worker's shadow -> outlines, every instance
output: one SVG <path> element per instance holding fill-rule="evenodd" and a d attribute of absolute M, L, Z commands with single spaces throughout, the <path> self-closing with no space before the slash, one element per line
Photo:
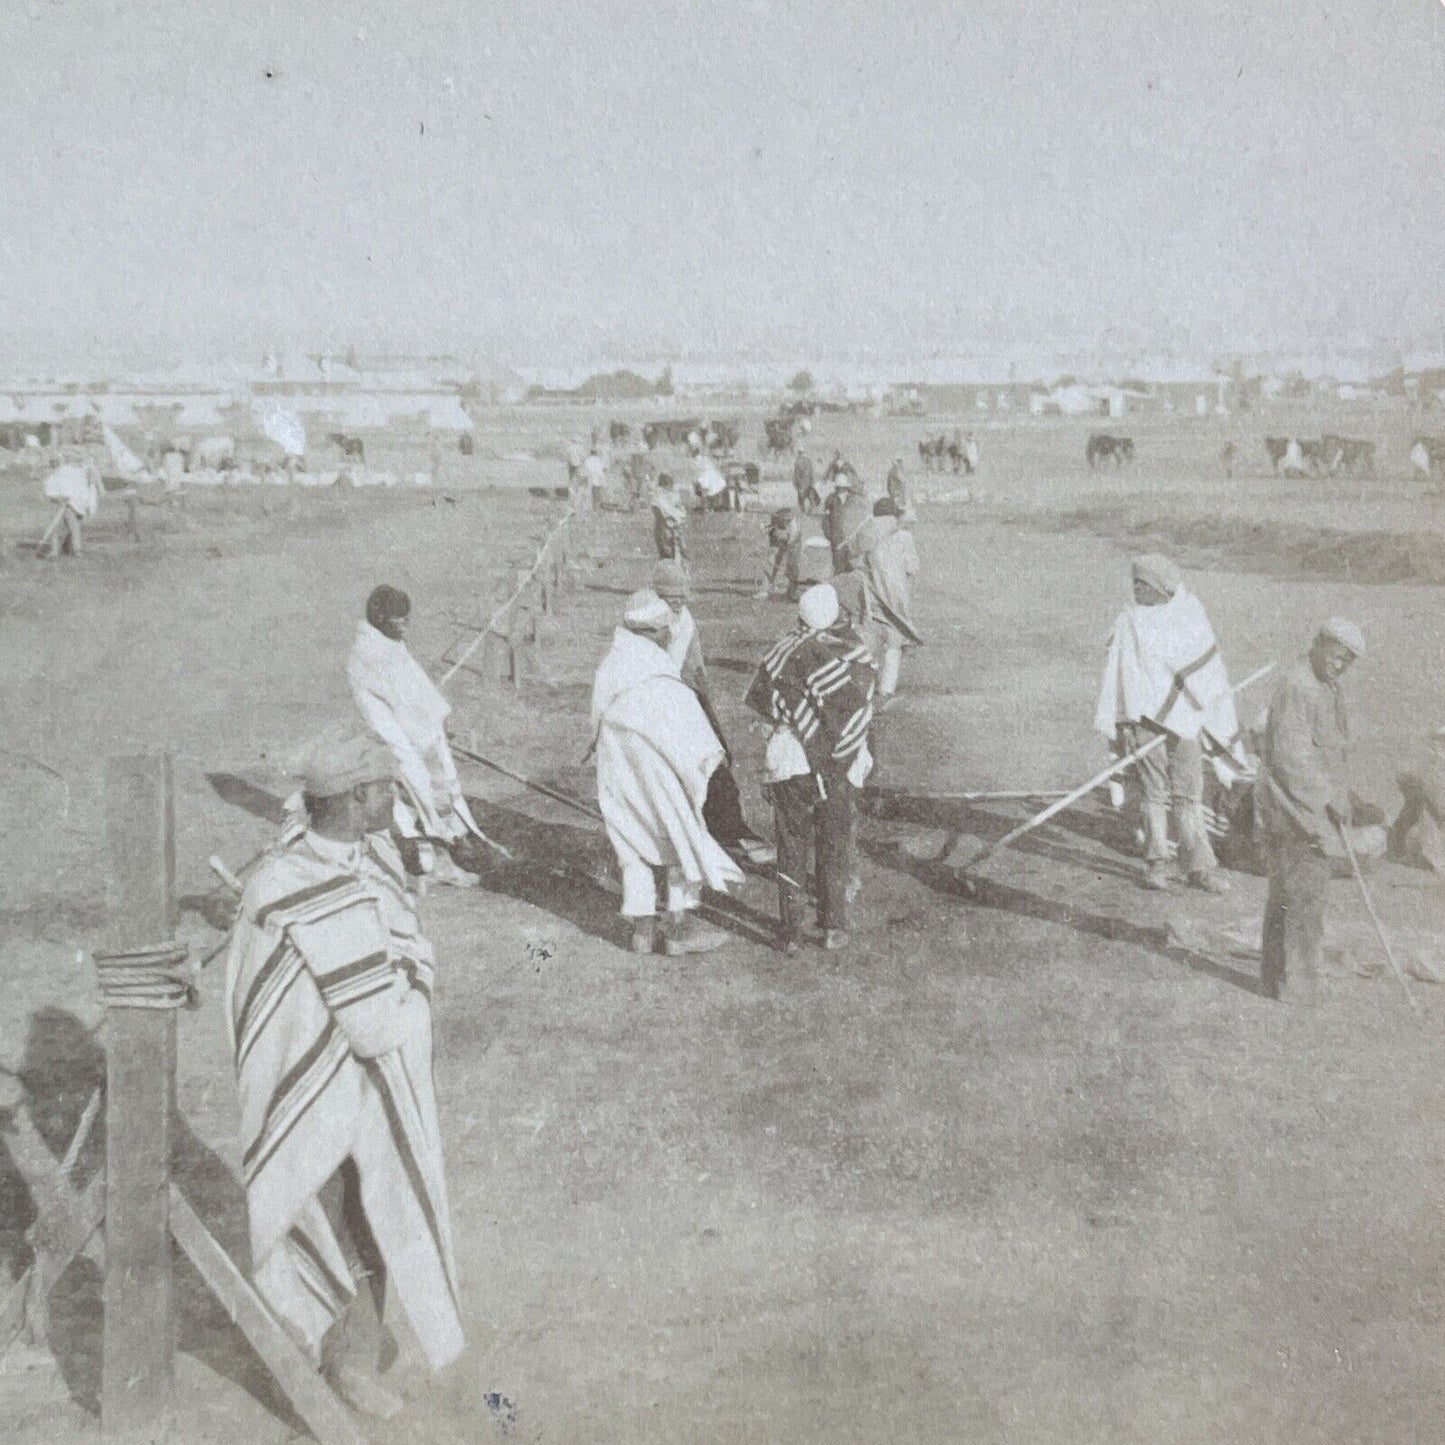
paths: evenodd
<path fill-rule="evenodd" d="M 511 861 L 493 856 L 481 879 L 483 889 L 525 902 L 572 924 L 580 931 L 615 946 L 619 944 L 619 891 L 603 884 L 616 868 L 612 850 L 599 827 L 539 820 L 533 816 L 481 798 L 468 799 L 483 831 L 516 855 Z M 703 908 L 711 919 L 734 934 L 754 942 L 771 943 L 776 922 L 735 897 L 709 894 Z"/>
<path fill-rule="evenodd" d="M 902 822 L 929 829 L 942 830 L 946 835 L 944 855 L 965 835 L 978 840 L 979 849 L 1003 837 L 1023 819 L 1019 816 L 1004 816 L 991 809 L 961 800 L 941 800 L 881 788 L 864 790 L 860 797 L 860 811 L 881 821 Z M 1012 846 L 1019 852 L 1085 868 L 1097 876 L 1132 879 L 1136 870 L 1122 855 L 1128 833 L 1107 817 L 1091 819 L 1084 813 L 1085 823 L 1072 819 L 1066 830 L 1109 851 L 1102 854 L 1096 849 L 1080 847 L 1039 832 L 1027 835 Z M 1051 828 L 1066 816 L 1063 812 L 1045 826 Z"/>
<path fill-rule="evenodd" d="M 206 779 L 221 800 L 256 817 L 279 826 L 284 817 L 284 799 L 237 775 L 226 773 L 206 773 Z"/>
<path fill-rule="evenodd" d="M 699 596 L 713 595 L 751 598 L 759 584 L 756 575 L 742 578 L 723 579 L 706 584 L 698 585 L 693 588 L 694 593 Z"/>
<path fill-rule="evenodd" d="M 0 1125 L 8 1125 L 17 1109 L 26 1109 L 36 1132 L 58 1162 L 66 1155 L 91 1095 L 105 1086 L 105 1055 L 94 1034 L 69 1011 L 47 1007 L 30 1016 L 22 1064 L 13 1072 L 23 1092 L 16 1108 L 0 1112 Z M 184 1256 L 173 1250 L 178 1348 L 235 1382 L 294 1430 L 302 1427 L 261 1361 Z M 101 1266 L 83 1251 L 54 1285 L 49 1296 L 49 1344 L 70 1397 L 89 1412 L 98 1412 L 101 1387 L 104 1277 Z M 250 1274 L 244 1195 L 229 1167 L 177 1116 L 173 1135 L 172 1179 L 243 1274 Z M 29 1191 L 8 1150 L 0 1151 L 0 1243 L 4 1248 L 11 1279 L 18 1280 L 31 1259 L 23 1234 L 36 1217 Z M 68 1177 L 80 1191 L 104 1168 L 106 1148 L 105 1111 L 102 1107 Z"/>
<path fill-rule="evenodd" d="M 948 855 L 947 845 L 940 857 L 914 858 L 899 846 L 862 840 L 859 845 L 878 865 L 905 872 L 934 891 L 983 907 L 1057 924 L 1091 936 L 1126 943 L 1256 995 L 1264 995 L 1259 978 L 1185 944 L 1172 942 L 1167 930 L 1080 908 L 1061 897 L 1046 897 L 983 875 L 967 876 L 943 861 Z M 871 797 L 867 808 L 875 816 L 921 822 L 932 828 L 944 828 L 954 843 L 960 831 L 993 842 L 1012 826 L 965 804 L 946 804 L 894 794 Z M 1019 851 L 1088 868 L 1096 876 L 1107 875 L 1133 880 L 1133 868 L 1100 858 L 1096 852 L 1058 846 L 1032 838 L 1020 840 Z"/>

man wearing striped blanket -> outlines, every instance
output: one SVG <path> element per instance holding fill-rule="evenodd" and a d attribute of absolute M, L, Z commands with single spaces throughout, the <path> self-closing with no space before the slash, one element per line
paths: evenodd
<path fill-rule="evenodd" d="M 869 651 L 854 631 L 840 629 L 840 603 L 832 584 L 812 586 L 799 600 L 799 626 L 768 651 L 747 693 L 745 703 L 773 726 L 765 757 L 767 781 L 775 812 L 780 903 L 780 945 L 787 954 L 799 951 L 809 835 L 815 852 L 818 920 L 825 949 L 846 947 L 855 795 L 872 768 L 867 733 L 872 720 L 876 673 Z"/>
<path fill-rule="evenodd" d="M 359 731 L 333 734 L 313 748 L 303 777 L 307 828 L 288 832 L 246 886 L 228 958 L 225 1002 L 240 1090 L 242 1165 L 256 1286 L 268 1304 L 342 1396 L 365 1412 L 389 1418 L 402 1403 L 378 1378 L 386 1340 L 380 1313 L 388 1276 L 428 1365 L 435 1372 L 457 1357 L 463 1345 L 432 1069 L 431 998 L 434 959 L 408 897 L 400 857 L 384 833 L 391 820 L 395 761 L 381 740 Z"/>

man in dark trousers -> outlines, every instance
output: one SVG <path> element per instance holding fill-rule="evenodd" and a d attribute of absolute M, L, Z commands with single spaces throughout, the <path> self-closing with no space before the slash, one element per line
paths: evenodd
<path fill-rule="evenodd" d="M 810 456 L 800 448 L 795 457 L 793 471 L 793 482 L 799 512 L 805 515 L 810 514 L 823 502 L 816 483 L 814 465 Z"/>
<path fill-rule="evenodd" d="M 1349 825 L 1351 808 L 1347 772 L 1349 725 L 1339 679 L 1365 651 L 1364 635 L 1353 622 L 1333 617 L 1320 628 L 1307 655 L 1291 665 L 1277 684 L 1270 703 L 1262 751 L 1260 785 L 1256 790 L 1268 870 L 1269 888 L 1263 927 L 1263 985 L 1268 996 L 1292 1003 L 1316 1003 L 1323 955 L 1324 917 L 1333 860 L 1345 854 L 1339 828 Z"/>
<path fill-rule="evenodd" d="M 852 863 L 852 827 L 855 795 L 871 769 L 868 739 L 877 676 L 869 652 L 854 633 L 835 630 L 839 617 L 838 599 L 831 585 L 823 582 L 804 593 L 799 604 L 799 626 L 773 646 L 764 659 L 745 697 L 746 704 L 773 726 L 766 754 L 768 785 L 775 812 L 780 904 L 780 946 L 789 954 L 799 950 L 809 841 L 811 837 L 816 857 L 817 911 L 825 949 L 840 949 L 848 944 L 847 919 Z"/>

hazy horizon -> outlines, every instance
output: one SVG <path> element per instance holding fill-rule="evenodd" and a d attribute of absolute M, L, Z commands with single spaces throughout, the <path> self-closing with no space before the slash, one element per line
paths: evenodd
<path fill-rule="evenodd" d="M 12 67 L 0 106 L 12 143 L 0 165 L 8 205 L 0 231 L 0 340 L 16 361 L 238 359 L 272 348 L 455 351 L 524 366 L 576 356 L 881 351 L 900 355 L 1063 343 L 1177 354 L 1392 339 L 1408 347 L 1445 330 L 1438 234 L 1445 216 L 1445 5 L 1409 0 L 1385 13 L 1372 3 L 1121 0 L 1089 10 L 977 0 L 969 6 L 747 1 L 726 10 L 679 0 L 562 1 L 517 15 L 416 0 L 398 22 L 381 3 L 337 3 L 297 21 L 292 7 L 36 1 L 0 21 Z"/>

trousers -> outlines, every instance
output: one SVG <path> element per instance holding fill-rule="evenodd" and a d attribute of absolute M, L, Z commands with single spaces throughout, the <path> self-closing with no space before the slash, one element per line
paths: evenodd
<path fill-rule="evenodd" d="M 781 936 L 784 942 L 796 941 L 800 935 L 810 840 L 815 857 L 818 926 L 827 931 L 847 928 L 847 890 L 850 877 L 853 824 L 854 790 L 842 769 L 825 774 L 806 774 L 770 785 L 775 819 Z"/>
<path fill-rule="evenodd" d="M 1331 861 L 1314 839 L 1287 824 L 1278 823 L 1266 830 L 1265 841 L 1268 876 L 1268 890 L 1262 936 L 1263 967 L 1261 980 L 1267 995 L 1290 1002 L 1311 1004 L 1317 1001 L 1323 960 L 1324 925 L 1328 887 L 1332 871 Z"/>
<path fill-rule="evenodd" d="M 1218 866 L 1203 819 L 1203 754 L 1200 742 L 1170 735 L 1163 746 L 1155 749 L 1135 764 L 1143 794 L 1146 861 L 1163 863 L 1168 857 L 1168 822 L 1172 806 L 1178 839 L 1179 863 L 1186 875 L 1207 874 Z M 1152 740 L 1158 734 L 1149 729 L 1136 726 L 1126 729 L 1126 747 L 1130 752 Z"/>
<path fill-rule="evenodd" d="M 323 1342 L 323 1362 L 339 1364 L 348 1361 L 370 1371 L 386 1363 L 385 1356 L 395 1350 L 395 1343 L 382 1321 L 386 1282 L 386 1266 L 365 1214 L 361 1199 L 359 1172 L 354 1160 L 348 1156 L 318 1193 L 318 1199 L 346 1259 L 357 1288 L 357 1299 Z"/>
<path fill-rule="evenodd" d="M 740 790 L 730 766 L 725 760 L 715 768 L 709 779 L 708 791 L 702 809 L 702 816 L 708 831 L 714 839 L 726 848 L 733 847 L 741 841 L 755 836 L 743 816 Z"/>
<path fill-rule="evenodd" d="M 658 913 L 659 874 L 665 874 L 665 908 L 667 912 L 676 913 L 695 909 L 701 901 L 702 884 L 689 884 L 679 868 L 672 866 L 661 870 L 634 858 L 621 864 L 623 891 L 621 913 L 624 918 L 652 918 Z"/>

